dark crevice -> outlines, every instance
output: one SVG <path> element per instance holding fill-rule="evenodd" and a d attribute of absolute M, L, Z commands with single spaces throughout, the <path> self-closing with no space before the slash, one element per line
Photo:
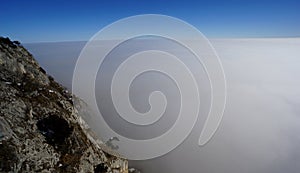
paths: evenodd
<path fill-rule="evenodd" d="M 99 164 L 94 168 L 94 173 L 107 173 L 108 169 L 108 167 L 103 163 Z"/>
<path fill-rule="evenodd" d="M 15 152 L 15 148 L 11 147 L 13 146 L 11 142 L 9 141 L 2 141 L 0 145 L 0 172 L 8 172 L 13 171 L 14 164 L 18 162 L 18 159 Z"/>
<path fill-rule="evenodd" d="M 38 129 L 41 133 L 46 139 L 46 140 L 48 144 L 56 146 L 62 144 L 65 142 L 66 138 L 68 138 L 72 132 L 72 128 L 71 128 L 66 120 L 56 115 L 52 115 L 38 121 L 37 124 Z"/>

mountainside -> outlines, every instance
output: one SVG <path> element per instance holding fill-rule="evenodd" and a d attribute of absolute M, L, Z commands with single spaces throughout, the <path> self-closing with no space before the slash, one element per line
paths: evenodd
<path fill-rule="evenodd" d="M 16 41 L 12 42 L 7 38 L 0 37 L 0 141 L 0 172 L 79 172 L 86 173 L 90 172 L 98 173 L 105 172 L 124 173 L 128 171 L 127 167 L 128 161 L 105 147 L 101 141 L 97 140 L 89 133 L 86 125 L 73 107 L 72 94 L 59 84 L 43 70 L 28 51 Z"/>

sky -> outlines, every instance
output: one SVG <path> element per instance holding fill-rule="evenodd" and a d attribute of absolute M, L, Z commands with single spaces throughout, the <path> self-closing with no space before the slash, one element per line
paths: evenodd
<path fill-rule="evenodd" d="M 236 0 L 184 1 L 174 0 L 170 1 L 164 0 L 159 0 L 145 1 L 139 0 L 81 1 L 60 1 L 56 0 L 50 1 L 23 1 L 15 0 L 13 1 L 1 1 L 0 14 L 0 35 L 9 37 L 14 40 L 19 40 L 24 43 L 37 42 L 79 41 L 87 40 L 102 28 L 107 25 L 120 19 L 134 15 L 147 14 L 161 14 L 173 16 L 183 20 L 195 26 L 205 35 L 209 38 L 262 37 L 296 37 L 300 36 L 300 24 L 299 20 L 300 14 L 300 1 L 294 0 L 250 0 L 241 1 Z"/>

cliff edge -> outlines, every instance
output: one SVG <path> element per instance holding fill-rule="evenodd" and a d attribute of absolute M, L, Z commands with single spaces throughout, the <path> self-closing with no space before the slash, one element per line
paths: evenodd
<path fill-rule="evenodd" d="M 0 37 L 0 141 L 0 172 L 41 172 L 46 173 L 55 172 L 65 172 L 100 173 L 105 172 L 124 173 L 128 171 L 127 164 L 127 160 L 116 153 L 108 149 L 97 140 L 89 133 L 85 123 L 79 116 L 73 105 L 71 93 L 59 84 L 43 70 L 28 51 L 17 41 L 12 42 L 7 38 Z"/>

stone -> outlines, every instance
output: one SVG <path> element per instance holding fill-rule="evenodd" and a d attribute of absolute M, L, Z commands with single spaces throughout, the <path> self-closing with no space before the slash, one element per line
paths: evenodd
<path fill-rule="evenodd" d="M 78 112 L 73 105 L 73 100 L 74 96 L 47 74 L 45 70 L 41 68 L 30 53 L 18 42 L 12 42 L 7 38 L 0 37 L 0 142 L 0 172 L 20 172 L 24 173 L 38 172 L 51 173 L 80 172 L 84 173 L 103 172 L 111 172 L 128 173 L 128 160 L 108 147 L 99 139 L 95 137 L 83 119 L 79 116 Z"/>

